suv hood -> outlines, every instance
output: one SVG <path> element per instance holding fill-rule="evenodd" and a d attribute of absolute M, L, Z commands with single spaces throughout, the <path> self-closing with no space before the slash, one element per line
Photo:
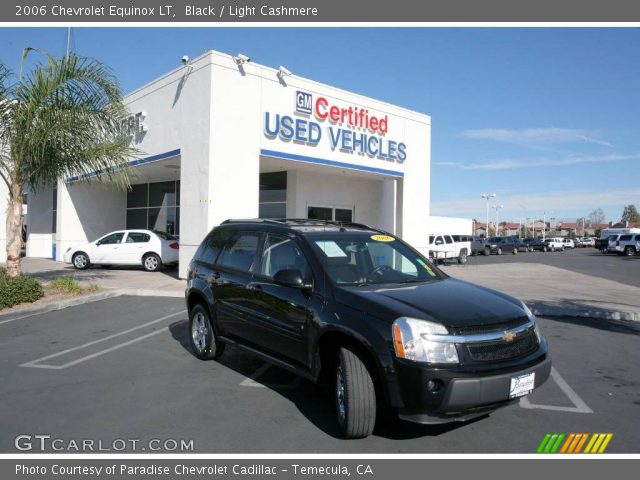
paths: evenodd
<path fill-rule="evenodd" d="M 339 289 L 339 301 L 373 316 L 385 318 L 390 322 L 401 316 L 407 316 L 429 320 L 448 326 L 457 327 L 498 323 L 526 316 L 526 312 L 519 300 L 499 292 L 480 286 L 452 278 L 421 284 L 393 285 L 381 285 L 365 287 L 344 287 Z"/>

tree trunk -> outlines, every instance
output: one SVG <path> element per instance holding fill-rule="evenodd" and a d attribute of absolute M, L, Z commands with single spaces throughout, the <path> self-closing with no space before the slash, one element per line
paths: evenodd
<path fill-rule="evenodd" d="M 10 198 L 8 203 L 6 231 L 7 235 L 7 274 L 11 277 L 15 277 L 21 274 L 21 256 L 23 219 L 22 212 L 22 186 L 14 182 L 11 186 Z"/>

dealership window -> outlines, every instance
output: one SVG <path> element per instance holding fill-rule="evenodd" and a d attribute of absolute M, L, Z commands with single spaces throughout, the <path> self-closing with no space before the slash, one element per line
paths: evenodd
<path fill-rule="evenodd" d="M 179 235 L 180 205 L 180 181 L 168 181 L 133 185 L 127 195 L 126 229 L 145 229 L 161 231 L 174 235 Z"/>
<path fill-rule="evenodd" d="M 273 172 L 271 173 L 260 173 L 260 180 L 259 203 L 259 218 L 286 218 L 286 208 L 287 172 Z"/>
<path fill-rule="evenodd" d="M 307 218 L 312 219 L 343 222 L 353 222 L 353 209 L 349 208 L 338 208 L 330 207 L 312 206 L 308 206 Z"/>

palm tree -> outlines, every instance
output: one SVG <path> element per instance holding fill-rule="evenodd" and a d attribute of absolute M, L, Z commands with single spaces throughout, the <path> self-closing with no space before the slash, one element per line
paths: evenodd
<path fill-rule="evenodd" d="M 122 102 L 122 95 L 119 83 L 109 68 L 94 59 L 69 54 L 61 59 L 46 54 L 46 61 L 24 75 L 22 70 L 31 47 L 23 51 L 19 80 L 12 84 L 13 74 L 0 63 L 0 176 L 8 188 L 7 229 L 7 273 L 12 277 L 21 273 L 20 252 L 21 248 L 23 196 L 26 188 L 32 193 L 47 185 L 56 185 L 58 181 L 74 175 L 89 181 L 107 181 L 122 187 L 128 186 L 130 177 L 129 160 L 138 152 L 130 146 L 130 140 L 124 120 L 128 114 Z"/>

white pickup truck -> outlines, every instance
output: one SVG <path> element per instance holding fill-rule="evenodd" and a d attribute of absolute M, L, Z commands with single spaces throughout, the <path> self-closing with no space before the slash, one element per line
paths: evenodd
<path fill-rule="evenodd" d="M 443 262 L 447 260 L 457 260 L 458 264 L 463 264 L 467 262 L 467 258 L 471 251 L 471 245 L 472 235 L 457 235 L 440 234 L 429 236 L 429 257 L 435 262 Z"/>

